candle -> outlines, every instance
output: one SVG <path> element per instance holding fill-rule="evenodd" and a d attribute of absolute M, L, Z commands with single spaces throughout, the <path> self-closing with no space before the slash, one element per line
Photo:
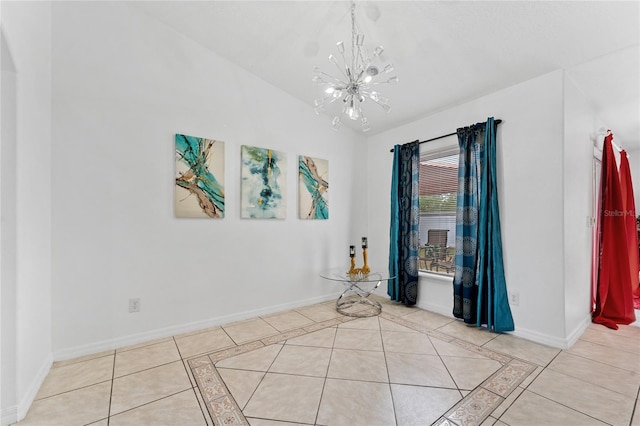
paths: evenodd
<path fill-rule="evenodd" d="M 362 249 L 367 248 L 367 237 L 362 237 Z"/>
<path fill-rule="evenodd" d="M 354 245 L 350 245 L 350 257 L 355 257 L 355 247 Z"/>

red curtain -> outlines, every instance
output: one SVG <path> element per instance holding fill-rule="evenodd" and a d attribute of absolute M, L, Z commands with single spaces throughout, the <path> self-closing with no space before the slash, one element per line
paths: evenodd
<path fill-rule="evenodd" d="M 626 151 L 622 149 L 621 153 L 620 174 L 620 183 L 623 202 L 623 208 L 625 215 L 626 235 L 629 257 L 631 286 L 634 297 L 640 297 L 639 276 L 639 270 L 640 268 L 638 254 L 638 235 L 636 227 L 636 213 L 633 187 L 628 159 Z"/>
<path fill-rule="evenodd" d="M 617 324 L 629 324 L 635 321 L 632 288 L 630 273 L 631 269 L 628 244 L 625 205 L 618 170 L 612 147 L 613 136 L 609 134 L 605 138 L 602 157 L 601 188 L 600 233 L 600 246 L 599 269 L 596 296 L 596 304 L 592 319 L 594 323 L 602 324 L 610 328 L 617 329 Z"/>

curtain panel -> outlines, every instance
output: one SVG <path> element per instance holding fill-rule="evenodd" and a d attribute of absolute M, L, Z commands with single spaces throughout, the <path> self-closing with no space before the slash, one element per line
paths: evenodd
<path fill-rule="evenodd" d="M 636 210 L 634 198 L 634 192 L 628 156 L 626 151 L 622 149 L 621 154 L 619 174 L 625 225 L 626 233 L 625 238 L 627 242 L 629 259 L 631 287 L 634 298 L 640 297 L 640 271 L 638 243 L 638 235 L 636 223 Z"/>
<path fill-rule="evenodd" d="M 633 291 L 630 270 L 631 270 L 627 236 L 625 201 L 615 157 L 613 152 L 612 143 L 613 136 L 609 134 L 605 137 L 602 158 L 602 168 L 600 184 L 601 208 L 599 212 L 600 234 L 598 235 L 600 250 L 598 262 L 598 278 L 595 299 L 595 308 L 592 314 L 592 321 L 606 326 L 613 329 L 618 329 L 617 324 L 629 324 L 636 321 L 633 304 Z"/>
<path fill-rule="evenodd" d="M 401 302 L 407 305 L 415 305 L 417 301 L 418 289 L 418 261 L 419 225 L 419 142 L 415 141 L 407 144 L 394 146 L 394 151 L 391 192 L 391 210 L 389 262 L 389 273 L 392 278 L 388 282 L 388 294 L 392 300 Z"/>
<path fill-rule="evenodd" d="M 489 329 L 496 332 L 514 331 L 514 324 L 508 301 L 503 261 L 496 173 L 496 123 L 491 116 L 486 122 L 457 130 L 460 150 L 456 223 L 456 239 L 455 272 L 453 284 L 454 294 L 454 302 L 453 315 L 467 323 L 479 326 L 486 324 Z"/>

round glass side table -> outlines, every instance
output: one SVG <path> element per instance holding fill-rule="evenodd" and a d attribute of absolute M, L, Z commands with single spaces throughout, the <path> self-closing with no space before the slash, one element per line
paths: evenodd
<path fill-rule="evenodd" d="M 374 300 L 368 298 L 380 285 L 384 281 L 395 278 L 390 276 L 388 272 L 373 271 L 366 274 L 357 274 L 351 275 L 347 273 L 347 268 L 333 268 L 325 270 L 320 273 L 321 277 L 328 280 L 341 282 L 346 288 L 339 297 L 336 302 L 336 310 L 343 315 L 354 317 L 369 317 L 379 315 L 382 309 L 381 304 Z M 373 309 L 368 309 L 353 312 L 346 310 L 357 304 L 362 304 L 367 305 Z"/>

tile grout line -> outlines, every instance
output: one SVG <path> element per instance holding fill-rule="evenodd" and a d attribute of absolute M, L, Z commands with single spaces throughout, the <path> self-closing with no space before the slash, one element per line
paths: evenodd
<path fill-rule="evenodd" d="M 378 319 L 378 324 L 380 335 L 382 347 L 383 357 L 384 357 L 388 383 L 391 400 L 392 407 L 394 414 L 395 425 L 398 425 L 399 422 L 398 417 L 394 395 L 391 385 L 392 385 L 389 370 L 389 366 L 386 354 L 385 347 L 384 339 L 382 335 L 382 327 L 380 323 L 380 318 L 378 315 L 377 321 Z"/>
<path fill-rule="evenodd" d="M 552 362 L 562 353 L 569 353 L 565 350 L 562 350 L 555 355 L 551 361 L 544 366 L 540 366 L 542 370 L 527 386 L 523 388 L 523 392 L 521 394 L 527 391 L 547 400 L 588 417 L 603 423 L 604 421 L 576 408 L 569 406 L 557 400 L 548 397 L 540 393 L 530 389 L 529 388 L 535 381 L 538 377 L 548 369 L 554 372 L 584 383 L 593 386 L 600 386 L 598 385 L 587 381 L 581 378 L 566 374 L 563 372 L 549 368 Z M 640 395 L 640 385 L 638 391 L 636 394 L 630 417 L 630 422 L 633 421 L 634 416 L 638 403 L 638 398 Z M 604 387 L 603 388 L 611 392 L 627 398 L 634 398 L 615 390 Z M 624 371 L 629 371 L 607 364 L 599 362 L 589 358 L 578 356 L 584 359 L 608 366 L 613 368 L 617 368 Z M 516 400 L 521 396 L 519 395 Z M 514 400 L 511 405 L 516 401 Z"/>
<path fill-rule="evenodd" d="M 551 399 L 550 398 L 532 390 L 525 389 L 521 394 L 526 391 L 536 395 L 547 400 L 551 402 L 562 406 L 566 408 L 571 411 L 579 413 L 585 416 L 595 420 L 604 424 L 609 424 L 604 421 L 593 416 L 587 413 L 581 411 L 575 408 L 573 408 L 559 401 Z M 633 419 L 631 417 L 630 421 Z M 505 412 L 506 414 L 506 409 Z"/>
<path fill-rule="evenodd" d="M 409 327 L 426 335 L 429 336 L 433 334 L 436 337 L 443 337 L 451 338 L 450 342 L 454 342 L 460 346 L 464 347 L 465 349 L 476 348 L 476 352 L 491 359 L 493 359 L 504 365 L 501 368 L 487 379 L 488 380 L 494 377 L 499 373 L 504 373 L 510 362 L 515 359 L 507 356 L 471 343 L 456 338 L 437 331 L 425 330 L 425 327 L 419 325 L 392 315 L 381 315 L 385 319 L 390 320 L 399 325 L 408 325 L 405 323 L 413 324 L 413 327 Z M 436 423 L 443 419 L 450 421 L 455 421 L 448 417 L 453 414 L 455 410 L 460 408 L 467 404 L 477 395 L 483 391 L 493 395 L 499 399 L 494 398 L 491 404 L 486 406 L 483 415 L 482 421 L 489 417 L 494 410 L 506 399 L 488 389 L 484 388 L 482 384 L 473 390 L 466 396 L 465 396 L 439 419 Z M 534 365 L 522 360 L 517 361 L 531 367 L 529 368 L 529 373 L 521 378 L 518 382 L 519 385 L 531 372 L 535 370 Z M 311 332 L 302 327 L 303 328 L 292 330 L 298 336 L 307 334 Z M 287 340 L 283 333 L 269 338 L 268 339 L 276 338 L 270 344 L 276 343 L 282 339 Z M 225 352 L 224 350 L 213 353 L 208 356 L 210 365 L 213 370 L 215 370 L 214 362 L 211 356 L 219 352 Z M 226 356 L 220 358 L 216 357 L 216 362 L 231 356 L 237 355 L 239 353 L 227 353 Z M 357 318 L 350 318 L 347 320 L 338 321 L 341 323 L 348 322 Z M 237 404 L 230 393 L 226 396 L 232 399 L 237 408 Z M 517 388 L 517 384 L 510 389 L 509 394 Z M 239 416 L 247 421 L 240 409 Z M 328 324 L 318 329 L 322 329 L 332 326 Z M 257 340 L 265 346 L 266 346 L 265 341 Z M 192 365 L 192 371 L 196 378 L 196 373 Z M 223 382 L 223 386 L 228 390 Z M 335 335 L 334 337 L 334 346 L 335 344 Z M 386 354 L 385 356 L 385 364 L 386 362 Z M 195 381 L 199 381 L 197 377 Z M 317 331 L 314 326 L 314 331 Z M 300 332 L 302 329 L 304 333 Z M 325 385 L 326 383 L 326 376 L 325 378 Z M 316 422 L 317 420 L 317 414 L 316 415 Z M 248 351 L 253 349 L 247 349 Z M 245 351 L 239 352 L 244 353 Z"/>
<path fill-rule="evenodd" d="M 109 401 L 107 416 L 107 426 L 109 426 L 111 418 L 111 409 L 113 398 L 113 392 L 115 377 L 116 358 L 117 354 L 115 350 L 114 349 L 113 360 L 112 373 L 110 390 Z"/>
<path fill-rule="evenodd" d="M 314 425 L 318 424 L 319 411 L 322 404 L 322 401 L 329 373 L 329 368 L 331 364 L 331 361 L 333 357 L 333 352 L 337 335 L 338 326 L 336 326 L 336 331 L 334 334 L 331 346 L 331 350 L 327 366 L 327 370 L 324 379 L 317 410 L 316 411 L 316 415 L 314 421 Z M 331 328 L 330 326 L 326 328 Z"/>
<path fill-rule="evenodd" d="M 188 378 L 192 386 L 191 387 L 192 391 L 197 402 L 204 420 L 207 425 L 208 425 L 207 419 L 202 406 L 200 399 L 196 393 L 200 391 L 197 387 L 197 384 L 194 377 L 192 382 L 193 374 L 189 375 L 190 371 L 188 371 L 187 364 L 180 351 L 179 345 L 177 343 L 175 336 L 173 336 L 171 341 L 173 341 L 179 356 Z"/>
<path fill-rule="evenodd" d="M 267 347 L 263 340 L 275 340 L 269 344 L 276 344 L 281 340 L 285 341 L 289 338 L 307 334 L 315 331 L 333 326 L 343 322 L 336 317 L 335 319 L 319 322 L 314 321 L 313 327 L 320 324 L 324 325 L 317 329 L 314 327 L 310 330 L 306 329 L 312 325 L 294 329 L 289 332 L 279 333 L 275 335 L 260 339 L 230 348 L 223 349 L 197 357 L 192 358 L 188 361 L 199 389 L 202 393 L 202 387 L 201 378 L 198 374 L 198 368 L 209 365 L 210 371 L 215 377 L 207 377 L 204 382 L 209 382 L 218 380 L 225 391 L 223 395 L 216 398 L 221 399 L 228 398 L 232 403 L 232 405 L 238 408 L 239 412 L 231 413 L 241 422 L 249 424 L 244 415 L 215 367 L 215 363 L 227 358 L 254 350 L 263 347 Z M 213 420 L 215 416 L 215 411 L 210 398 L 207 408 Z M 266 376 L 266 371 L 261 381 Z M 206 394 L 203 397 L 203 401 Z"/>

